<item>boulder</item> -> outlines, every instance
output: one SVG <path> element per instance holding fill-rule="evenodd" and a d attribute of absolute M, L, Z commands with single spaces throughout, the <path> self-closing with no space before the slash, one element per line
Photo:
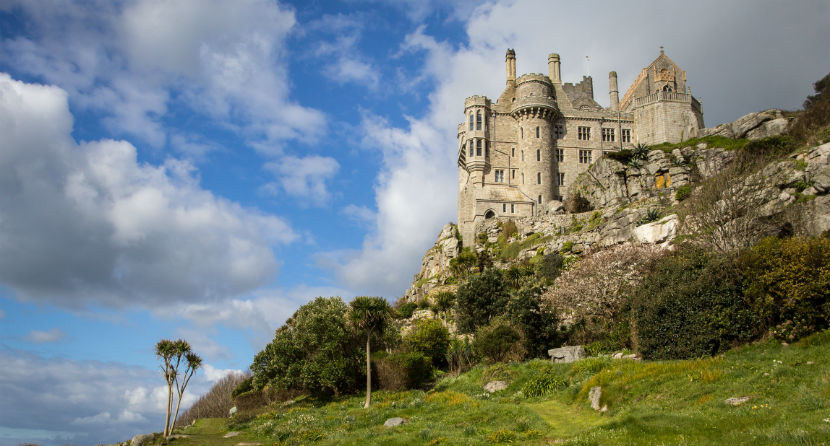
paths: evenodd
<path fill-rule="evenodd" d="M 142 434 L 136 435 L 132 438 L 130 442 L 130 446 L 142 446 L 152 441 L 155 435 L 151 433 L 149 434 Z"/>
<path fill-rule="evenodd" d="M 396 427 L 407 423 L 407 420 L 403 418 L 399 417 L 392 417 L 394 418 L 390 418 L 385 421 L 384 426 L 388 428 Z"/>
<path fill-rule="evenodd" d="M 779 135 L 785 132 L 789 124 L 789 120 L 783 117 L 764 122 L 759 126 L 746 133 L 746 139 L 755 140 Z"/>
<path fill-rule="evenodd" d="M 732 397 L 725 400 L 724 402 L 732 406 L 738 406 L 743 404 L 747 402 L 752 398 L 748 396 L 744 396 L 742 397 Z"/>
<path fill-rule="evenodd" d="M 545 211 L 547 215 L 557 215 L 566 213 L 564 206 L 562 202 L 557 200 L 552 200 L 546 205 L 546 209 Z"/>
<path fill-rule="evenodd" d="M 484 386 L 484 390 L 490 393 L 493 393 L 504 390 L 508 387 L 508 381 L 493 381 L 489 382 Z"/>
<path fill-rule="evenodd" d="M 600 386 L 595 386 L 590 389 L 589 396 L 589 401 L 593 410 L 603 412 L 607 411 L 607 405 L 600 406 L 600 401 L 602 393 L 602 390 Z"/>
<path fill-rule="evenodd" d="M 677 214 L 672 214 L 658 221 L 639 226 L 634 229 L 634 236 L 637 241 L 642 243 L 659 244 L 672 240 L 675 236 L 677 231 L 678 219 Z"/>
<path fill-rule="evenodd" d="M 238 410 L 236 406 L 234 406 L 230 409 L 229 410 L 229 416 L 232 416 L 237 413 Z"/>
<path fill-rule="evenodd" d="M 583 346 L 579 345 L 580 346 L 565 346 L 558 348 L 548 350 L 548 353 L 554 363 L 568 363 L 576 361 L 580 359 L 584 359 L 586 356 L 585 350 Z"/>

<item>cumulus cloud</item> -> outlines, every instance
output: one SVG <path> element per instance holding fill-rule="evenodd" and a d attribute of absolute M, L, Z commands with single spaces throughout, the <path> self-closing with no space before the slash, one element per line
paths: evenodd
<path fill-rule="evenodd" d="M 265 168 L 278 177 L 279 188 L 292 197 L 302 199 L 304 203 L 319 205 L 325 204 L 330 199 L 330 193 L 327 187 L 326 182 L 332 179 L 339 169 L 339 164 L 334 158 L 319 156 L 298 157 L 287 156 L 277 161 L 266 163 Z M 273 182 L 265 186 L 267 191 L 275 192 L 278 188 Z"/>
<path fill-rule="evenodd" d="M 217 0 L 168 2 L 157 0 L 139 0 L 131 2 L 61 2 L 48 8 L 32 2 L 15 1 L 11 3 L 27 20 L 27 30 L 32 37 L 11 37 L 4 40 L 0 59 L 25 73 L 40 77 L 69 91 L 74 104 L 104 114 L 103 122 L 111 131 L 121 132 L 158 146 L 168 142 L 169 131 L 163 118 L 171 105 L 182 105 L 224 123 L 264 149 L 277 152 L 284 141 L 290 139 L 314 141 L 326 125 L 321 112 L 301 105 L 291 99 L 285 55 L 285 39 L 296 23 L 293 11 L 267 0 L 246 0 L 230 3 Z"/>
<path fill-rule="evenodd" d="M 52 329 L 44 331 L 37 330 L 33 330 L 28 333 L 24 338 L 29 342 L 36 343 L 38 344 L 55 342 L 63 340 L 65 337 L 65 333 L 61 330 L 57 328 Z"/>
<path fill-rule="evenodd" d="M 380 76 L 378 67 L 371 63 L 369 57 L 361 52 L 358 44 L 361 38 L 366 20 L 372 20 L 363 14 L 348 15 L 344 14 L 326 15 L 311 22 L 305 26 L 304 32 L 326 37 L 314 45 L 312 51 L 314 56 L 325 60 L 322 73 L 331 80 L 341 85 L 351 83 L 364 86 L 372 90 L 376 90 L 380 81 Z"/>
<path fill-rule="evenodd" d="M 707 126 L 716 124 L 768 107 L 796 108 L 808 92 L 812 82 L 827 73 L 827 42 L 830 36 L 824 23 L 830 18 L 830 7 L 819 1 L 802 2 L 797 9 L 791 4 L 764 2 L 763 7 L 748 1 L 723 3 L 712 0 L 679 15 L 646 1 L 609 4 L 602 2 L 575 2 L 554 7 L 544 0 L 494 2 L 473 6 L 458 6 L 468 14 L 463 19 L 467 40 L 464 44 L 438 40 L 422 26 L 406 36 L 399 53 L 417 62 L 418 71 L 404 74 L 405 88 L 430 88 L 428 110 L 421 116 L 410 117 L 404 126 L 394 126 L 379 117 L 366 114 L 362 126 L 364 145 L 381 151 L 384 160 L 375 185 L 376 212 L 374 230 L 367 235 L 360 251 L 324 253 L 320 258 L 332 263 L 341 280 L 350 287 L 388 296 L 399 296 L 409 284 L 424 252 L 433 242 L 443 223 L 456 220 L 456 125 L 463 120 L 462 111 L 465 96 L 482 93 L 495 100 L 504 88 L 503 54 L 507 48 L 516 48 L 518 73 L 547 73 L 547 54 L 557 51 L 561 56 L 564 82 L 580 82 L 584 73 L 593 75 L 595 98 L 602 104 L 608 105 L 607 72 L 617 70 L 621 92 L 625 91 L 642 69 L 659 54 L 659 45 L 686 71 L 695 96 L 702 97 Z M 620 23 L 644 27 L 648 32 L 620 32 Z M 572 39 L 586 34 L 585 23 L 574 17 L 591 17 L 590 38 Z M 413 18 L 430 12 L 415 9 Z"/>
<path fill-rule="evenodd" d="M 206 380 L 212 383 L 214 383 L 222 379 L 228 375 L 233 374 L 240 375 L 244 373 L 242 370 L 236 369 L 219 369 L 215 367 L 210 364 L 204 364 L 202 368 Z"/>
<path fill-rule="evenodd" d="M 272 279 L 278 265 L 269 246 L 292 241 L 296 236 L 288 224 L 279 218 L 239 206 L 200 188 L 189 163 L 171 160 L 160 167 L 138 163 L 135 147 L 125 141 L 104 140 L 78 144 L 71 138 L 72 123 L 65 92 L 57 87 L 27 84 L 0 73 L 0 171 L 0 280 L 25 300 L 47 301 L 64 306 L 78 306 L 92 302 L 115 307 L 133 304 L 166 305 L 176 301 L 219 300 L 251 290 Z"/>

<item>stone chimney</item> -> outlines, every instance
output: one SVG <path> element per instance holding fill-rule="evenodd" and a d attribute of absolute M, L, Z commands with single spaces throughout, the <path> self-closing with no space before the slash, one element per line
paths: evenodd
<path fill-rule="evenodd" d="M 506 71 L 507 83 L 511 83 L 515 82 L 516 76 L 516 62 L 515 51 L 512 49 L 508 49 L 505 57 Z"/>
<path fill-rule="evenodd" d="M 549 76 L 552 82 L 556 84 L 561 84 L 560 59 L 559 54 L 555 53 L 551 53 L 548 57 Z"/>
<path fill-rule="evenodd" d="M 610 107 L 611 111 L 617 111 L 619 106 L 619 98 L 618 85 L 617 74 L 614 70 L 609 73 L 609 85 Z"/>

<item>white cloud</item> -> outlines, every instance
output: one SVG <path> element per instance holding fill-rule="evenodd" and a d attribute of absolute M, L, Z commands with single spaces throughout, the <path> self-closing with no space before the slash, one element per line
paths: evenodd
<path fill-rule="evenodd" d="M 342 213 L 348 217 L 351 220 L 361 226 L 370 226 L 375 221 L 376 213 L 367 207 L 350 204 L 342 209 Z"/>
<path fill-rule="evenodd" d="M 30 331 L 25 337 L 27 341 L 38 344 L 55 342 L 63 340 L 65 337 L 65 333 L 61 330 L 57 328 L 52 329 L 44 331 L 34 330 Z"/>
<path fill-rule="evenodd" d="M 72 119 L 63 89 L 23 83 L 0 73 L 0 168 L 0 218 L 3 222 L 0 238 L 0 281 L 14 289 L 22 299 L 44 301 L 76 307 L 91 302 L 114 306 L 137 305 L 168 305 L 174 301 L 219 300 L 254 289 L 272 278 L 278 266 L 269 245 L 293 241 L 297 236 L 283 220 L 232 203 L 200 188 L 189 164 L 171 159 L 160 167 L 137 163 L 135 147 L 124 141 L 103 140 L 77 145 L 71 137 Z"/>
<path fill-rule="evenodd" d="M 280 188 L 289 195 L 304 200 L 303 202 L 318 205 L 325 204 L 330 198 L 330 193 L 326 184 L 339 170 L 339 164 L 333 157 L 311 156 L 301 158 L 292 156 L 287 156 L 277 161 L 267 163 L 264 167 L 278 177 Z M 276 188 L 275 184 L 271 183 L 265 187 L 273 192 Z"/>
<path fill-rule="evenodd" d="M 206 380 L 212 383 L 216 383 L 218 381 L 231 374 L 242 375 L 244 372 L 238 369 L 219 369 L 215 367 L 210 364 L 204 364 L 202 368 Z"/>
<path fill-rule="evenodd" d="M 347 15 L 341 14 L 335 15 L 325 15 L 307 24 L 303 31 L 326 36 L 329 40 L 321 40 L 314 45 L 312 51 L 313 55 L 325 61 L 322 73 L 331 80 L 341 85 L 351 83 L 362 85 L 371 90 L 376 91 L 380 81 L 379 68 L 370 62 L 370 57 L 360 51 L 358 44 L 367 21 L 372 19 L 362 14 Z"/>
<path fill-rule="evenodd" d="M 14 2 L 27 22 L 30 38 L 4 39 L 0 59 L 26 73 L 40 77 L 69 91 L 74 104 L 105 114 L 103 123 L 112 131 L 125 133 L 160 147 L 168 141 L 169 131 L 163 118 L 171 104 L 181 104 L 197 112 L 222 121 L 226 127 L 240 132 L 253 144 L 278 152 L 285 140 L 315 141 L 326 125 L 321 112 L 298 104 L 290 98 L 285 39 L 295 25 L 294 12 L 268 0 L 244 0 L 231 3 L 215 0 L 170 2 L 155 0 L 138 0 L 133 2 L 65 2 L 45 8 L 38 4 L 24 1 Z"/>

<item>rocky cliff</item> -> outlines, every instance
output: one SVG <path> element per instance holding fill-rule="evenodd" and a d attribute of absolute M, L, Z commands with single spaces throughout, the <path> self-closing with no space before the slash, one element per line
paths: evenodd
<path fill-rule="evenodd" d="M 464 240 L 464 245 L 478 252 L 488 251 L 497 267 L 506 268 L 515 263 L 528 261 L 541 254 L 556 251 L 572 256 L 627 242 L 655 244 L 670 249 L 677 234 L 691 236 L 707 222 L 702 213 L 722 211 L 738 202 L 741 208 L 732 213 L 721 212 L 714 225 L 731 228 L 741 223 L 755 237 L 777 233 L 784 224 L 797 233 L 817 235 L 830 229 L 830 143 L 801 150 L 783 159 L 771 162 L 749 174 L 724 178 L 725 184 L 702 210 L 691 205 L 699 195 L 711 192 L 709 185 L 726 175 L 735 162 L 739 152 L 709 145 L 705 140 L 701 143 L 664 150 L 651 150 L 645 156 L 613 159 L 607 156 L 600 158 L 572 184 L 569 193 L 582 195 L 590 204 L 592 211 L 580 213 L 566 213 L 560 203 L 553 203 L 544 215 L 512 220 L 518 231 L 512 239 L 503 237 L 504 222 L 497 219 L 488 220 L 479 228 L 477 240 Z M 433 293 L 445 289 L 453 289 L 455 281 L 450 270 L 451 260 L 459 255 L 462 247 L 454 225 L 448 223 L 442 230 L 435 245 L 425 253 L 421 267 L 403 298 L 412 302 L 427 298 Z M 712 135 L 740 135 L 753 137 L 779 133 L 787 127 L 781 111 L 769 111 L 743 116 L 738 121 L 707 130 Z"/>

